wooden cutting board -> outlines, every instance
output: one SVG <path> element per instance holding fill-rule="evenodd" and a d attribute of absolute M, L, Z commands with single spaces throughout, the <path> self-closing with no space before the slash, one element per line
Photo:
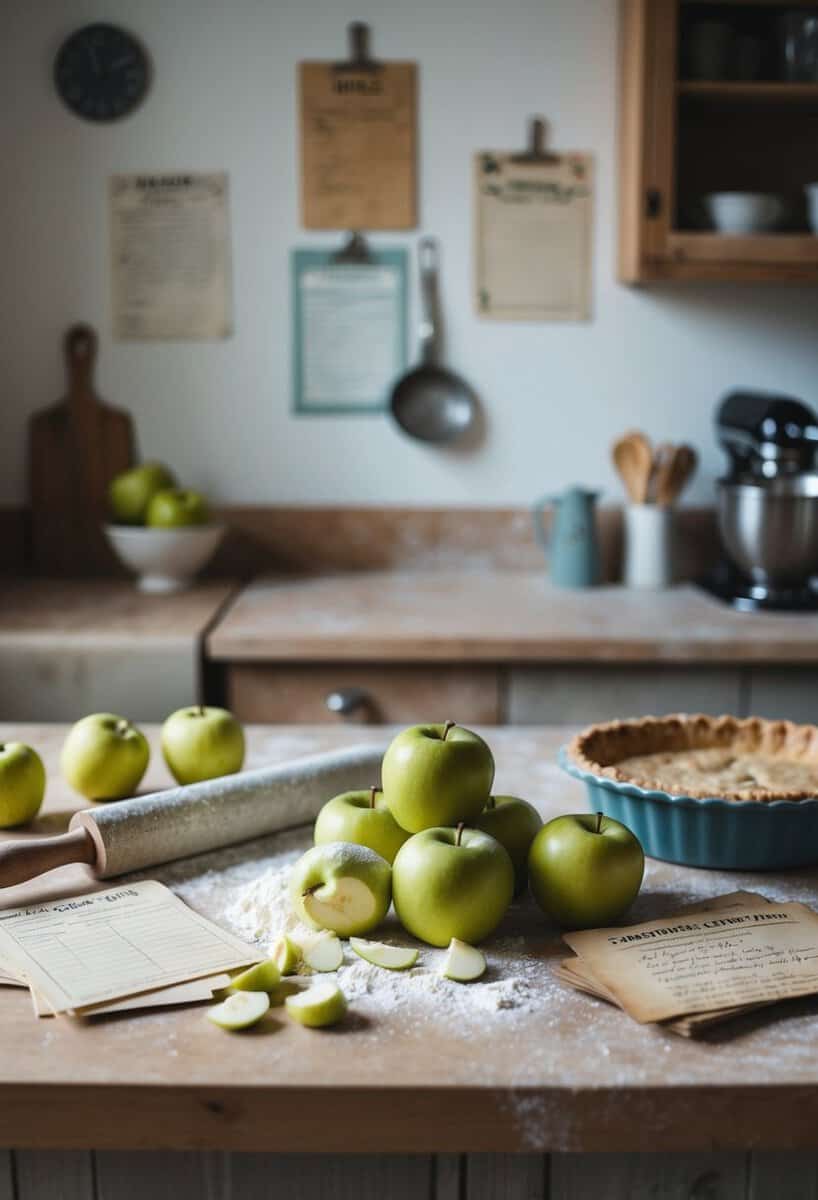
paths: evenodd
<path fill-rule="evenodd" d="M 113 476 L 132 465 L 134 458 L 134 437 L 130 415 L 102 402 L 93 389 L 93 373 L 97 350 L 97 335 L 91 327 L 77 324 L 67 331 L 64 342 L 68 388 L 66 396 L 54 405 L 34 414 L 29 424 L 29 471 L 32 567 L 39 574 L 65 576 L 119 574 L 117 564 L 100 528 L 107 515 L 107 487 Z"/>

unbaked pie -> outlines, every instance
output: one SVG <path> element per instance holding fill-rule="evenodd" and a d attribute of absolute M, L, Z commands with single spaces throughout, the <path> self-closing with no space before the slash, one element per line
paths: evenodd
<path fill-rule="evenodd" d="M 753 800 L 757 801 L 800 800 L 818 797 L 818 727 L 754 718 L 714 717 L 682 714 L 660 718 L 649 717 L 636 720 L 594 725 L 575 738 L 568 749 L 571 760 L 582 769 L 621 782 L 636 784 L 640 787 L 698 799 Z"/>

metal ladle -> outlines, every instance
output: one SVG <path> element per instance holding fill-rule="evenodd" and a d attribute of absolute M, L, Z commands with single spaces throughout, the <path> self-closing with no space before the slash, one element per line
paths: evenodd
<path fill-rule="evenodd" d="M 465 435 L 475 425 L 477 414 L 477 399 L 466 380 L 439 364 L 440 350 L 437 316 L 438 310 L 438 249 L 435 239 L 425 238 L 418 245 L 421 303 L 421 320 L 419 329 L 420 351 L 420 365 L 401 377 L 393 388 L 390 399 L 390 410 L 397 423 L 410 436 L 432 443 L 448 443 Z"/>

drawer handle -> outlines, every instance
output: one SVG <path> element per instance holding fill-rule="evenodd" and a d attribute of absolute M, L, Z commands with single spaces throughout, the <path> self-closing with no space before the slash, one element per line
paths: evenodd
<path fill-rule="evenodd" d="M 351 687 L 336 690 L 329 693 L 325 699 L 326 708 L 332 713 L 344 719 L 350 719 L 361 713 L 366 713 L 365 720 L 372 712 L 372 698 L 365 689 L 358 687 Z"/>

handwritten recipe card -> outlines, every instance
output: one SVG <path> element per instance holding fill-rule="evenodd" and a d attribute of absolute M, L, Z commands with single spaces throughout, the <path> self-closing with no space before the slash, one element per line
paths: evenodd
<path fill-rule="evenodd" d="M 584 965 L 625 1010 L 639 1022 L 663 1021 L 685 1014 L 771 1002 L 818 992 L 818 915 L 803 904 L 791 903 L 779 905 L 761 901 L 733 911 L 705 910 L 628 927 L 585 931 L 563 935 L 566 942 L 580 957 Z"/>

